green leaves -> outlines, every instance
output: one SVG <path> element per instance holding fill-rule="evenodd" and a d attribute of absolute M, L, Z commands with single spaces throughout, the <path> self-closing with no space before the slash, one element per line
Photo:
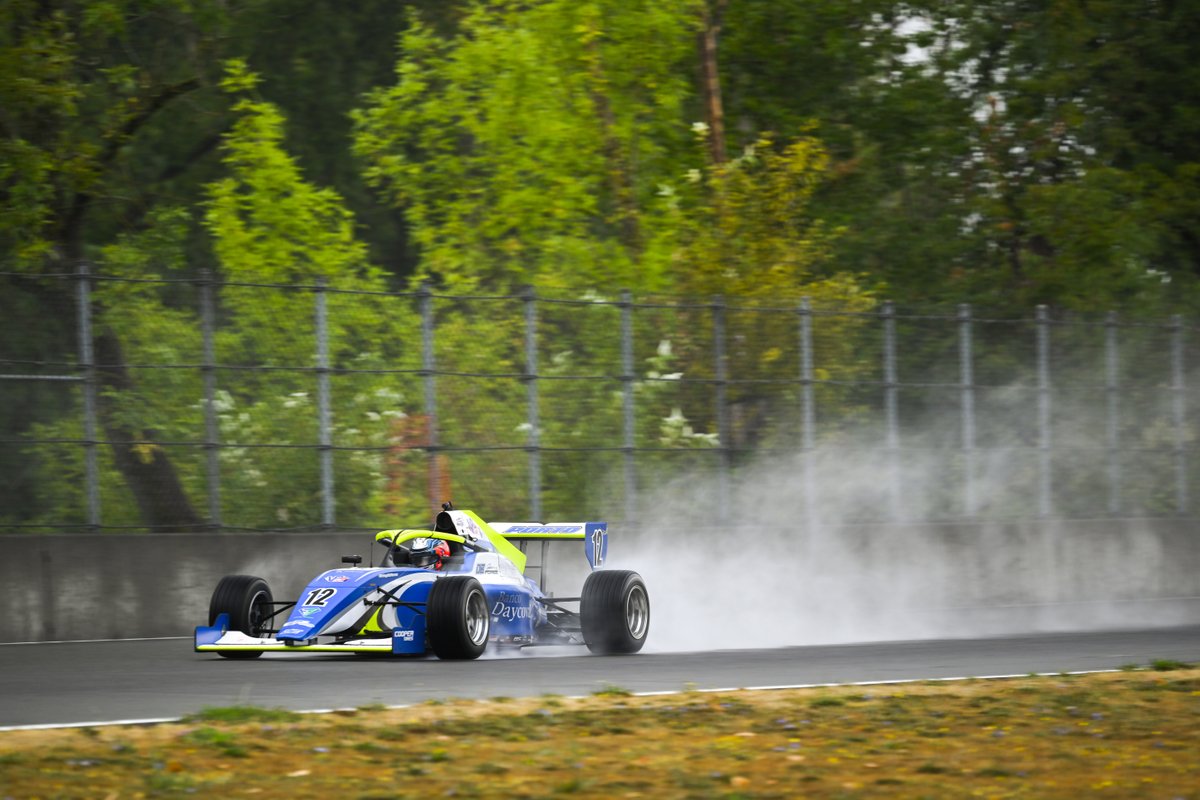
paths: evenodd
<path fill-rule="evenodd" d="M 1193 46 L 1200 19 L 1194 6 L 1064 0 L 1029 3 L 929 3 L 927 20 L 945 39 L 931 62 L 970 104 L 972 117 L 957 124 L 957 132 L 970 147 L 958 157 L 955 174 L 964 178 L 951 195 L 968 224 L 958 237 L 967 247 L 959 262 L 974 275 L 964 289 L 993 302 L 1047 303 L 1080 309 L 1100 307 L 1166 311 L 1177 301 L 1195 298 L 1197 250 L 1180 231 L 1196 227 L 1195 208 L 1162 205 L 1164 195 L 1180 196 L 1191 165 L 1200 162 L 1196 136 L 1197 83 L 1186 78 L 1195 71 L 1195 60 L 1182 54 Z M 1173 287 L 1168 297 L 1156 275 L 1164 270 Z M 950 153 L 936 153 L 948 165 Z"/>
<path fill-rule="evenodd" d="M 205 223 L 213 238 L 215 251 L 224 271 L 232 277 L 282 282 L 334 276 L 359 276 L 370 285 L 377 285 L 378 273 L 366 264 L 366 247 L 354 237 L 352 217 L 335 191 L 312 185 L 303 178 L 299 166 L 283 147 L 283 117 L 275 105 L 246 96 L 258 84 L 258 77 L 247 70 L 245 63 L 236 59 L 228 62 L 221 88 L 235 96 L 233 128 L 222 140 L 223 161 L 231 175 L 210 184 Z"/>
<path fill-rule="evenodd" d="M 240 58 L 233 58 L 225 61 L 225 74 L 222 78 L 219 85 L 222 90 L 228 93 L 234 94 L 253 91 L 261 81 L 258 75 L 250 71 L 244 59 Z"/>
<path fill-rule="evenodd" d="M 443 41 L 418 22 L 402 35 L 396 86 L 370 94 L 366 107 L 356 114 L 355 150 L 364 161 L 367 178 L 406 212 L 423 255 L 422 275 L 436 276 L 448 286 L 512 288 L 528 282 L 552 288 L 662 286 L 662 276 L 638 261 L 643 227 L 652 227 L 658 178 L 670 169 L 667 156 L 681 141 L 681 104 L 687 93 L 683 65 L 690 53 L 697 3 L 576 3 L 557 0 L 533 4 L 474 5 L 463 19 L 459 36 Z"/>

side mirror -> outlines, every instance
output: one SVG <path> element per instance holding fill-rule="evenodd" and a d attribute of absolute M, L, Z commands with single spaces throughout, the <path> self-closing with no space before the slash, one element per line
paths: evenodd
<path fill-rule="evenodd" d="M 362 556 L 358 555 L 343 555 L 340 561 L 344 564 L 358 565 L 363 561 Z"/>

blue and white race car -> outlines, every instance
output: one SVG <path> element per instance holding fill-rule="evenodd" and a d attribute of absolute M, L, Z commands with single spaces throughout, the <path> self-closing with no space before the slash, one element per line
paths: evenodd
<path fill-rule="evenodd" d="M 195 650 L 232 658 L 255 658 L 266 652 L 337 652 L 417 655 L 432 652 L 442 659 L 475 659 L 491 644 L 502 646 L 582 644 L 598 654 L 630 654 L 641 650 L 649 629 L 650 610 L 647 588 L 636 571 L 598 569 L 607 557 L 607 525 L 602 522 L 562 523 L 487 523 L 471 511 L 455 510 L 447 503 L 436 517 L 434 529 L 383 530 L 374 538 L 388 550 L 377 567 L 361 567 L 361 555 L 343 556 L 344 567 L 318 574 L 295 602 L 276 602 L 265 580 L 249 575 L 230 575 L 219 581 L 210 601 L 209 624 L 195 629 Z M 552 597 L 525 574 L 526 554 L 513 541 L 582 540 L 591 570 L 578 597 Z"/>

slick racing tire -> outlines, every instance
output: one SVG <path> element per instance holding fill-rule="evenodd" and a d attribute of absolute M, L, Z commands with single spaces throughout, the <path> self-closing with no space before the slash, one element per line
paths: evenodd
<path fill-rule="evenodd" d="M 431 649 L 439 658 L 459 660 L 478 658 L 486 648 L 490 631 L 490 612 L 485 593 L 480 583 L 472 576 L 454 576 L 437 579 L 430 590 L 426 608 L 426 628 Z"/>
<path fill-rule="evenodd" d="M 582 633 L 589 651 L 598 654 L 631 654 L 642 650 L 649 628 L 650 610 L 648 595 L 643 579 L 635 572 L 623 570 L 603 570 L 590 573 L 582 588 L 580 611 Z"/>
<path fill-rule="evenodd" d="M 262 636 L 268 628 L 273 611 L 273 596 L 265 580 L 261 578 L 247 575 L 231 575 L 221 579 L 214 591 L 210 601 L 209 624 L 213 625 L 220 614 L 229 614 L 229 628 L 251 636 Z M 221 657 L 234 659 L 248 659 L 260 657 L 262 652 L 218 652 Z"/>

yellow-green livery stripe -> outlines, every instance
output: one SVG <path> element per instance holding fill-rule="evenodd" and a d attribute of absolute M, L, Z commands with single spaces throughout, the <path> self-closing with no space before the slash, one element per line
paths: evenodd
<path fill-rule="evenodd" d="M 475 522 L 491 543 L 497 552 L 510 560 L 523 574 L 526 562 L 526 555 L 472 511 L 463 511 L 469 518 Z M 417 538 L 434 538 L 463 543 L 467 541 L 463 536 L 436 531 L 412 529 L 384 530 L 376 534 L 376 541 L 398 544 Z M 583 538 L 581 534 L 562 538 Z"/>
<path fill-rule="evenodd" d="M 464 537 L 455 534 L 426 530 L 406 529 L 380 531 L 375 536 L 377 542 L 390 542 L 395 545 L 418 538 L 433 538 L 462 543 L 467 542 Z"/>
<path fill-rule="evenodd" d="M 464 511 L 479 527 L 499 553 L 511 561 L 523 574 L 525 567 L 527 556 L 472 511 Z"/>

